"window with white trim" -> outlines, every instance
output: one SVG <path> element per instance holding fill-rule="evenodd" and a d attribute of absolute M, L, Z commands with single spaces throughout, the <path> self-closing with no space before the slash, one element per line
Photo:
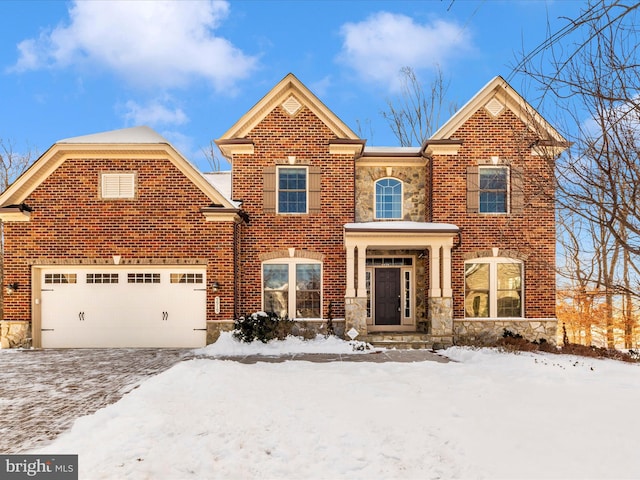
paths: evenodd
<path fill-rule="evenodd" d="M 465 262 L 465 318 L 518 318 L 523 316 L 523 262 L 514 259 L 498 257 L 486 257 Z"/>
<path fill-rule="evenodd" d="M 135 194 L 135 173 L 103 173 L 101 176 L 101 197 L 109 199 L 126 198 L 134 198 Z"/>
<path fill-rule="evenodd" d="M 375 218 L 380 219 L 402 219 L 402 212 L 403 186 L 400 180 L 393 178 L 383 178 L 375 182 Z"/>
<path fill-rule="evenodd" d="M 287 167 L 277 167 L 277 199 L 278 213 L 298 213 L 303 214 L 308 212 L 308 171 L 307 167 Z"/>
<path fill-rule="evenodd" d="M 281 258 L 264 262 L 262 267 L 263 285 L 263 310 L 267 312 L 274 312 L 281 317 L 296 318 L 321 318 L 321 292 L 322 266 L 321 262 L 303 258 Z"/>
<path fill-rule="evenodd" d="M 506 166 L 480 166 L 478 171 L 479 177 L 479 209 L 480 213 L 508 213 L 509 186 L 509 168 Z"/>

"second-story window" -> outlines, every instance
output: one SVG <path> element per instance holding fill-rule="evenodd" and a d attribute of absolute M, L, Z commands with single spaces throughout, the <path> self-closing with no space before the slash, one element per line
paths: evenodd
<path fill-rule="evenodd" d="M 385 178 L 378 180 L 375 184 L 375 217 L 378 219 L 402 219 L 402 182 L 393 178 Z"/>
<path fill-rule="evenodd" d="M 279 167 L 277 171 L 277 197 L 278 213 L 307 213 L 307 168 L 303 167 Z"/>
<path fill-rule="evenodd" d="M 508 210 L 508 177 L 509 167 L 499 166 L 483 167 L 479 167 L 479 209 L 480 213 L 506 213 Z"/>

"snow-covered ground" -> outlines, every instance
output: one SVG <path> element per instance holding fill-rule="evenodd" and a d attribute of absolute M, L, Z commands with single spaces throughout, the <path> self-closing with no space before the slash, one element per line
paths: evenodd
<path fill-rule="evenodd" d="M 358 362 L 315 363 L 304 361 L 244 364 L 232 360 L 200 359 L 183 362 L 147 381 L 113 405 L 78 420 L 72 429 L 45 448 L 32 453 L 79 453 L 80 479 L 299 479 L 564 478 L 640 478 L 640 412 L 640 366 L 611 361 L 542 354 L 508 354 L 486 349 L 451 348 L 443 353 L 457 362 L 378 363 Z M 283 341 L 275 346 L 253 345 L 254 351 L 270 354 L 304 348 Z M 211 355 L 245 354 L 228 340 L 207 349 Z M 324 350 L 351 349 L 343 342 L 335 342 Z M 323 350 L 321 340 L 307 344 L 317 353 Z"/>

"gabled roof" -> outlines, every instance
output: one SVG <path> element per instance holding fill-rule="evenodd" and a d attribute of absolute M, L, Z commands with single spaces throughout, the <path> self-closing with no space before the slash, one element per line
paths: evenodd
<path fill-rule="evenodd" d="M 212 204 L 219 205 L 227 209 L 234 209 L 238 207 L 221 193 L 184 157 L 163 137 L 149 127 L 142 126 L 65 139 L 57 142 L 44 153 L 34 164 L 0 195 L 0 208 L 22 204 L 33 191 L 66 160 L 72 158 L 85 158 L 97 155 L 108 158 L 131 158 L 168 159 L 211 200 Z"/>
<path fill-rule="evenodd" d="M 244 115 L 224 134 L 216 141 L 219 145 L 239 139 L 245 138 L 254 127 L 258 124 L 275 108 L 279 105 L 283 105 L 286 110 L 294 114 L 303 106 L 312 111 L 338 138 L 355 140 L 359 140 L 358 136 L 331 111 L 305 86 L 290 72 L 268 93 Z"/>
<path fill-rule="evenodd" d="M 484 107 L 492 114 L 499 115 L 505 107 L 509 109 L 525 124 L 539 135 L 541 139 L 553 141 L 558 147 L 566 148 L 568 144 L 564 137 L 554 128 L 521 96 L 512 88 L 504 78 L 497 76 L 486 85 L 445 123 L 426 143 L 430 141 L 451 139 L 457 129 L 461 127 L 475 112 Z"/>

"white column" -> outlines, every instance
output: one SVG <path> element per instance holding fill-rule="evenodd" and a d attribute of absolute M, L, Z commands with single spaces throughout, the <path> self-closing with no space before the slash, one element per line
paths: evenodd
<path fill-rule="evenodd" d="M 450 241 L 442 245 L 443 254 L 442 252 L 442 297 L 452 298 L 451 277 L 451 251 L 453 242 Z"/>
<path fill-rule="evenodd" d="M 350 244 L 346 246 L 346 290 L 345 297 L 351 298 L 356 296 L 355 284 L 354 267 L 354 254 L 355 246 Z"/>
<path fill-rule="evenodd" d="M 440 251 L 441 245 L 436 244 L 429 247 L 430 257 L 430 282 L 429 297 L 433 298 L 436 297 L 441 297 L 442 293 L 440 285 Z"/>
<path fill-rule="evenodd" d="M 357 296 L 362 298 L 366 298 L 367 294 L 366 289 L 366 250 L 367 246 L 362 244 L 357 244 L 357 267 L 358 279 Z"/>

